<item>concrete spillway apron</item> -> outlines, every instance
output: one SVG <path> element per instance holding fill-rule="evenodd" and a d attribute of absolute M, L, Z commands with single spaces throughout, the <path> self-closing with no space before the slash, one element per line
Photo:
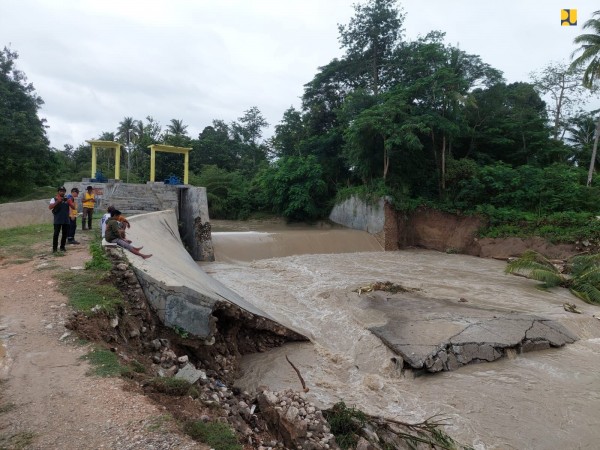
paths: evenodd
<path fill-rule="evenodd" d="M 461 304 L 442 299 L 424 298 L 414 294 L 399 294 L 383 301 L 371 300 L 370 307 L 384 311 L 388 320 L 384 326 L 371 327 L 370 330 L 377 336 L 411 368 L 431 372 L 454 370 L 463 365 L 481 362 L 490 362 L 506 356 L 510 350 L 518 353 L 557 347 L 576 341 L 578 337 L 559 322 L 532 314 L 509 312 L 491 307 L 479 307 Z"/>
<path fill-rule="evenodd" d="M 128 218 L 132 228 L 127 230 L 127 238 L 132 240 L 135 247 L 143 246 L 142 253 L 154 255 L 146 260 L 127 251 L 123 251 L 136 273 L 148 300 L 166 326 L 180 328 L 202 339 L 209 339 L 214 335 L 216 318 L 213 313 L 218 309 L 238 309 L 238 314 L 252 319 L 253 327 L 262 329 L 294 339 L 306 339 L 301 335 L 277 323 L 267 314 L 249 303 L 239 295 L 205 273 L 192 258 L 182 244 L 179 234 L 176 217 L 172 210 L 168 210 L 133 216 Z"/>

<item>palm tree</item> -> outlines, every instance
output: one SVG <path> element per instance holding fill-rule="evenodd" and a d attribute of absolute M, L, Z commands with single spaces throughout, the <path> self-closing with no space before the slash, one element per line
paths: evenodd
<path fill-rule="evenodd" d="M 170 124 L 166 127 L 169 134 L 175 137 L 186 136 L 187 134 L 187 125 L 183 125 L 183 121 L 181 120 L 175 119 L 171 119 Z"/>
<path fill-rule="evenodd" d="M 600 304 L 600 254 L 577 255 L 569 259 L 565 265 L 564 274 L 545 257 L 534 251 L 528 250 L 519 258 L 509 263 L 505 269 L 506 273 L 518 274 L 541 282 L 540 288 L 545 289 L 558 286 L 568 288 L 576 296 L 587 303 Z"/>
<path fill-rule="evenodd" d="M 129 182 L 129 178 L 131 166 L 131 157 L 132 149 L 131 144 L 137 140 L 135 133 L 136 129 L 136 123 L 138 122 L 131 117 L 125 117 L 119 124 L 117 132 L 117 136 L 120 142 L 125 142 L 125 146 L 127 157 L 127 175 L 126 182 Z"/>
<path fill-rule="evenodd" d="M 125 117 L 119 124 L 117 131 L 117 138 L 122 142 L 128 145 L 135 140 L 134 135 L 136 128 L 136 121 L 131 117 Z"/>
<path fill-rule="evenodd" d="M 584 29 L 589 29 L 593 32 L 580 35 L 574 39 L 574 43 L 581 46 L 572 53 L 571 57 L 580 52 L 580 55 L 572 61 L 571 67 L 574 68 L 587 65 L 583 77 L 583 85 L 588 88 L 592 89 L 600 78 L 600 9 L 592 14 L 592 19 L 588 20 L 583 26 Z M 588 175 L 587 186 L 591 185 L 592 176 L 595 165 L 599 134 L 600 136 L 600 116 L 597 124 L 592 155 Z"/>

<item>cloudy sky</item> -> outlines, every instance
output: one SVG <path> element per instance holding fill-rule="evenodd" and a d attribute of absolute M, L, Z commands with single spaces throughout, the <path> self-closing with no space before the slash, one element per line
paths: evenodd
<path fill-rule="evenodd" d="M 8 46 L 19 53 L 17 67 L 25 73 L 45 102 L 40 114 L 47 119 L 49 137 L 54 148 L 62 149 L 65 144 L 78 145 L 107 131 L 114 131 L 126 115 L 139 120 L 151 115 L 164 127 L 173 118 L 187 123 L 190 136 L 194 137 L 215 119 L 233 122 L 252 106 L 257 106 L 271 125 L 268 136 L 290 106 L 299 107 L 304 84 L 312 79 L 318 68 L 344 53 L 339 49 L 337 24 L 348 24 L 354 11 L 350 0 L 0 0 L 0 47 Z M 553 61 L 567 61 L 575 47 L 572 39 L 583 32 L 582 25 L 598 7 L 597 0 L 405 0 L 400 3 L 405 12 L 405 37 L 410 41 L 434 29 L 446 32 L 446 41 L 469 53 L 480 55 L 483 61 L 502 71 L 508 82 L 529 81 L 529 73 Z M 560 11 L 564 8 L 578 9 L 578 27 L 560 27 Z"/>

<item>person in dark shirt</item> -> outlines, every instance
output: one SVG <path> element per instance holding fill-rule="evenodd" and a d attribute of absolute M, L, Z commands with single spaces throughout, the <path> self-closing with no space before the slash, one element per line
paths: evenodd
<path fill-rule="evenodd" d="M 57 195 L 50 200 L 49 209 L 53 212 L 54 218 L 53 222 L 54 226 L 54 231 L 52 245 L 53 251 L 55 254 L 58 250 L 58 240 L 59 234 L 61 234 L 60 247 L 60 251 L 66 251 L 65 247 L 70 226 L 70 220 L 69 215 L 71 207 L 70 207 L 68 199 L 66 197 L 66 188 L 63 186 L 59 187 Z"/>

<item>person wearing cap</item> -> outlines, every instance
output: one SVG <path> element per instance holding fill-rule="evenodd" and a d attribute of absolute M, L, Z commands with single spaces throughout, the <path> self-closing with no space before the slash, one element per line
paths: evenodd
<path fill-rule="evenodd" d="M 70 209 L 69 213 L 70 225 L 67 241 L 68 244 L 81 244 L 75 240 L 75 235 L 77 227 L 77 223 L 78 209 L 76 200 L 79 193 L 79 188 L 75 187 L 71 189 L 71 194 L 68 195 L 67 198 Z"/>
<path fill-rule="evenodd" d="M 54 231 L 52 245 L 53 251 L 55 254 L 58 250 L 58 242 L 59 234 L 61 234 L 60 247 L 60 251 L 66 251 L 65 247 L 69 231 L 70 223 L 69 215 L 70 209 L 66 195 L 66 188 L 62 186 L 58 188 L 58 194 L 50 200 L 49 208 L 53 214 Z"/>
<path fill-rule="evenodd" d="M 84 230 L 88 229 L 91 230 L 92 228 L 92 220 L 96 201 L 94 192 L 92 186 L 87 186 L 86 191 L 83 195 L 82 200 L 83 213 L 82 218 L 82 229 Z M 87 229 L 86 227 L 86 220 L 87 222 Z"/>
<path fill-rule="evenodd" d="M 150 258 L 153 254 L 143 254 L 139 251 L 144 247 L 134 247 L 130 240 L 125 239 L 125 231 L 118 219 L 121 214 L 120 210 L 113 209 L 111 212 L 111 216 L 106 223 L 105 238 L 107 242 L 116 244 L 119 246 L 128 250 L 134 254 L 140 256 L 145 259 Z"/>

